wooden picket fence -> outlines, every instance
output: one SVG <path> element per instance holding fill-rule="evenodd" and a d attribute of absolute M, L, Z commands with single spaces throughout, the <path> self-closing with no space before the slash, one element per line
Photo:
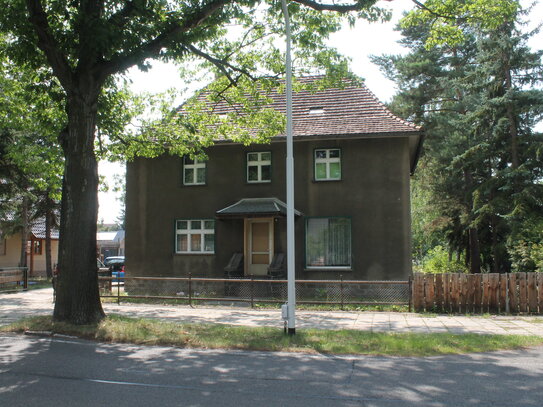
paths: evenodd
<path fill-rule="evenodd" d="M 413 304 L 415 311 L 441 312 L 448 313 L 510 313 L 514 314 L 519 313 L 543 314 L 543 273 L 536 273 L 478 274 L 433 274 L 415 273 L 412 285 Z"/>

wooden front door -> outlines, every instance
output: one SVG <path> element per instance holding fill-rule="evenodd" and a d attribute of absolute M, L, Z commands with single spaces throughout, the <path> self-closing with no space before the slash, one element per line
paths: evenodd
<path fill-rule="evenodd" d="M 246 266 L 245 275 L 266 275 L 268 267 L 272 260 L 273 252 L 273 219 L 261 218 L 256 219 L 246 219 Z"/>

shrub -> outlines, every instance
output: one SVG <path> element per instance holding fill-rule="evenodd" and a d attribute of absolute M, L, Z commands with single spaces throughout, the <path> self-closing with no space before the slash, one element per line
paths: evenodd
<path fill-rule="evenodd" d="M 463 262 L 455 259 L 451 259 L 448 251 L 442 246 L 439 245 L 429 250 L 422 262 L 422 265 L 418 268 L 420 272 L 437 274 L 442 273 L 464 273 L 468 272 L 467 268 Z"/>
<path fill-rule="evenodd" d="M 522 240 L 517 242 L 514 246 L 508 248 L 511 258 L 512 270 L 515 272 L 543 272 L 543 243 L 536 243 Z"/>

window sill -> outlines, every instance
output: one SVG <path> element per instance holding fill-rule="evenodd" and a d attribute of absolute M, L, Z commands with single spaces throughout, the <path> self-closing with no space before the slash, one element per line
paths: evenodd
<path fill-rule="evenodd" d="M 215 254 L 216 253 L 204 252 L 193 252 L 181 253 L 175 252 L 174 255 L 177 256 L 214 256 Z"/>
<path fill-rule="evenodd" d="M 339 271 L 344 271 L 351 272 L 353 271 L 352 267 L 332 267 L 320 266 L 318 267 L 305 267 L 303 271 L 307 272 L 314 271 L 324 271 L 328 272 Z"/>
<path fill-rule="evenodd" d="M 316 180 L 318 179 L 314 179 L 311 181 L 315 183 L 326 182 L 337 182 L 342 181 L 341 177 L 340 179 L 322 179 Z"/>

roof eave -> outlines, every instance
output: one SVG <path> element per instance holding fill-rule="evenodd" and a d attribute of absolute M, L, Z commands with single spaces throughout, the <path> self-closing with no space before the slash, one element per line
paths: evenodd
<path fill-rule="evenodd" d="M 411 163 L 410 174 L 412 176 L 413 176 L 415 171 L 422 152 L 423 143 L 425 138 L 425 133 L 421 131 L 419 139 L 415 153 Z"/>

